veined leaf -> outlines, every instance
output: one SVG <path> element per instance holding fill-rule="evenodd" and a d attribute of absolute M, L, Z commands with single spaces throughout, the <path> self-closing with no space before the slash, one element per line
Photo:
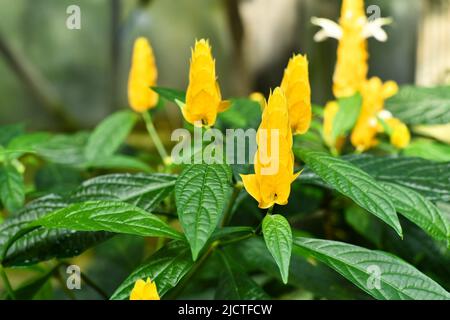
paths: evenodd
<path fill-rule="evenodd" d="M 437 240 L 443 241 L 448 244 L 450 241 L 450 223 L 445 215 L 441 213 L 437 207 L 418 193 L 405 187 L 393 183 L 381 182 L 382 187 L 386 190 L 394 204 L 396 210 L 408 219 L 416 224 Z"/>
<path fill-rule="evenodd" d="M 411 125 L 434 124 L 445 124 L 450 122 L 450 86 L 443 86 L 431 88 L 422 88 L 410 86 L 403 86 L 399 93 L 386 101 L 386 108 L 393 113 L 395 117 L 399 118 L 404 122 Z"/>
<path fill-rule="evenodd" d="M 47 160 L 54 163 L 76 166 L 86 161 L 84 151 L 88 136 L 84 131 L 73 135 L 57 135 L 52 137 L 46 142 L 41 143 L 34 147 L 36 152 L 41 156 Z"/>
<path fill-rule="evenodd" d="M 40 145 L 48 141 L 51 137 L 50 133 L 42 132 L 37 132 L 35 133 L 25 134 L 17 137 L 10 141 L 8 147 L 5 151 L 11 156 L 9 157 L 17 158 L 21 156 L 26 153 L 36 152 L 36 148 Z"/>
<path fill-rule="evenodd" d="M 0 167 L 0 197 L 1 201 L 6 209 L 11 212 L 15 212 L 22 207 L 25 200 L 25 190 L 23 178 L 22 174 L 12 165 L 7 164 Z"/>
<path fill-rule="evenodd" d="M 324 180 L 327 184 L 331 186 L 339 192 L 350 198 L 360 206 L 378 217 L 396 230 L 396 232 L 402 237 L 402 230 L 393 203 L 389 200 L 389 196 L 377 182 L 370 176 L 347 161 L 319 152 L 314 152 L 297 149 L 296 152 L 304 160 L 308 167 Z"/>
<path fill-rule="evenodd" d="M 107 158 L 116 152 L 116 151 L 125 140 L 133 127 L 137 119 L 136 114 L 130 111 L 123 111 L 112 114 L 99 124 L 92 133 L 89 138 L 85 150 L 85 155 L 88 160 Z"/>
<path fill-rule="evenodd" d="M 450 294 L 434 281 L 422 273 L 412 266 L 398 258 L 380 251 L 373 251 L 356 246 L 334 241 L 304 238 L 294 238 L 294 244 L 310 255 L 324 263 L 338 272 L 343 276 L 360 288 L 377 299 L 384 300 L 400 299 L 403 300 L 435 300 L 450 299 Z"/>
<path fill-rule="evenodd" d="M 342 159 L 347 161 L 358 167 L 379 181 L 392 182 L 412 189 L 422 194 L 429 200 L 446 202 L 450 201 L 450 162 L 443 163 L 439 163 L 419 158 L 384 156 L 375 156 L 365 154 L 361 155 L 344 156 Z M 327 186 L 317 175 L 306 168 L 299 178 L 300 181 L 323 186 Z"/>
<path fill-rule="evenodd" d="M 231 169 L 225 165 L 217 165 L 195 164 L 187 167 L 178 178 L 175 188 L 176 204 L 179 218 L 187 239 L 190 244 L 194 260 L 196 260 L 197 256 L 216 228 L 224 208 L 227 203 L 231 190 Z"/>
<path fill-rule="evenodd" d="M 158 292 L 161 297 L 165 295 L 169 290 L 176 286 L 179 282 L 187 273 L 191 268 L 193 264 L 189 247 L 183 242 L 175 241 L 177 242 L 171 242 L 158 251 L 150 257 L 129 276 L 117 289 L 111 297 L 112 300 L 126 300 L 128 299 L 136 281 L 143 278 L 144 282 L 148 278 L 156 282 Z"/>
<path fill-rule="evenodd" d="M 109 201 L 88 201 L 90 202 L 77 203 L 65 208 L 60 209 L 46 215 L 30 224 L 30 227 L 37 226 L 42 226 L 51 229 L 67 229 L 79 231 L 104 231 L 116 233 L 122 233 L 142 236 L 155 237 L 166 237 L 174 239 L 183 240 L 183 236 L 165 223 L 156 216 L 132 205 L 123 202 Z"/>
<path fill-rule="evenodd" d="M 38 219 L 53 211 L 67 207 L 72 203 L 99 200 L 105 200 L 124 201 L 149 211 L 156 207 L 174 188 L 176 176 L 161 174 L 112 174 L 94 178 L 86 181 L 75 191 L 66 198 L 54 195 L 47 196 L 30 203 L 13 217 L 6 220 L 0 227 L 0 252 L 4 251 L 5 245 L 17 234 L 28 227 L 29 223 Z M 39 228 L 17 239 L 9 249 L 3 263 L 5 265 L 26 265 L 50 259 L 54 257 L 65 258 L 77 255 L 92 246 L 111 237 L 113 234 L 105 232 L 75 232 L 71 230 Z"/>
<path fill-rule="evenodd" d="M 180 102 L 184 103 L 186 98 L 186 93 L 182 91 L 174 89 L 159 87 L 152 87 L 151 89 L 155 91 L 157 93 L 162 97 L 169 101 L 176 103 L 177 99 Z"/>
<path fill-rule="evenodd" d="M 245 272 L 235 261 L 224 252 L 220 252 L 223 263 L 223 271 L 220 277 L 218 286 L 217 285 L 215 298 L 221 300 L 262 300 L 270 298 Z"/>
<path fill-rule="evenodd" d="M 434 161 L 446 162 L 450 162 L 450 145 L 445 144 L 436 142 L 432 140 L 422 139 L 414 139 L 403 151 L 403 155 L 411 157 L 418 157 Z"/>
<path fill-rule="evenodd" d="M 339 136 L 346 135 L 354 126 L 359 116 L 362 104 L 362 96 L 358 93 L 351 97 L 344 98 L 338 99 L 339 109 L 336 115 L 333 124 L 332 134 L 333 140 L 336 140 Z"/>
<path fill-rule="evenodd" d="M 266 245 L 271 254 L 279 267 L 283 282 L 287 284 L 288 280 L 289 270 L 292 248 L 292 232 L 288 221 L 281 215 L 266 215 L 262 223 L 262 229 Z"/>

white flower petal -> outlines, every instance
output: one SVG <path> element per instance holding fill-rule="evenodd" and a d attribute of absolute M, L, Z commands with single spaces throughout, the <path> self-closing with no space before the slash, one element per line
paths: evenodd
<path fill-rule="evenodd" d="M 368 22 L 365 26 L 363 30 L 363 35 L 366 39 L 367 38 L 373 37 L 379 41 L 384 42 L 388 39 L 388 37 L 386 33 L 382 28 L 382 27 L 391 23 L 392 23 L 392 19 L 390 18 L 379 18 Z"/>
<path fill-rule="evenodd" d="M 311 23 L 318 26 L 322 28 L 315 36 L 314 39 L 316 41 L 322 41 L 328 38 L 340 39 L 342 36 L 342 32 L 343 34 L 342 28 L 335 22 L 331 20 L 323 18 L 312 17 L 311 19 Z"/>

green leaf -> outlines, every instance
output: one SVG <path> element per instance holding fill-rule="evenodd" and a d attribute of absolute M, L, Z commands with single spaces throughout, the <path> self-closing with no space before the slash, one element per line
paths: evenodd
<path fill-rule="evenodd" d="M 446 242 L 448 245 L 450 242 L 450 223 L 448 219 L 435 205 L 413 190 L 407 188 L 393 183 L 381 182 L 382 186 L 389 195 L 397 211 L 424 230 L 431 236 L 437 240 Z"/>
<path fill-rule="evenodd" d="M 269 298 L 262 288 L 257 285 L 233 259 L 224 252 L 219 252 L 223 262 L 223 271 L 220 276 L 218 286 L 217 284 L 215 299 L 222 300 L 264 300 Z"/>
<path fill-rule="evenodd" d="M 128 276 L 128 277 L 116 290 L 111 297 L 112 300 L 126 300 L 128 299 L 136 281 L 140 279 L 146 280 L 148 278 L 156 282 L 158 292 L 161 298 L 171 289 L 176 286 L 179 282 L 187 273 L 191 268 L 193 264 L 189 247 L 183 242 L 175 241 L 177 242 L 171 242 L 159 250 Z"/>
<path fill-rule="evenodd" d="M 229 108 L 224 112 L 220 113 L 218 116 L 216 127 L 224 131 L 227 129 L 246 129 L 250 128 L 257 129 L 260 123 L 261 119 L 261 108 L 258 102 L 252 100 L 250 99 L 240 98 L 238 99 L 231 99 L 231 104 Z"/>
<path fill-rule="evenodd" d="M 402 237 L 402 230 L 393 203 L 389 200 L 389 196 L 377 182 L 370 176 L 347 161 L 319 152 L 314 152 L 298 149 L 297 148 L 296 152 L 308 166 L 312 170 L 319 176 L 329 185 L 344 195 L 352 199 L 356 204 L 370 212 L 391 226 Z"/>
<path fill-rule="evenodd" d="M 25 199 L 25 190 L 23 177 L 21 173 L 13 166 L 9 164 L 4 166 L 0 166 L 0 198 L 4 206 L 8 211 L 12 212 L 16 211 L 23 206 Z"/>
<path fill-rule="evenodd" d="M 358 93 L 351 97 L 344 98 L 338 99 L 339 109 L 336 115 L 333 124 L 332 134 L 333 140 L 336 140 L 339 136 L 346 135 L 354 126 L 359 116 L 362 104 L 362 96 Z"/>
<path fill-rule="evenodd" d="M 91 202 L 77 203 L 65 208 L 54 211 L 31 223 L 29 227 L 42 226 L 51 229 L 67 229 L 79 231 L 103 231 L 153 237 L 165 237 L 182 240 L 183 236 L 165 223 L 156 216 L 132 205 L 123 202 L 109 201 L 89 201 Z"/>
<path fill-rule="evenodd" d="M 289 268 L 292 249 L 292 232 L 288 221 L 281 215 L 275 214 L 277 215 L 266 215 L 262 223 L 262 229 L 265 242 L 269 251 L 278 265 L 282 277 L 283 283 L 288 284 Z"/>
<path fill-rule="evenodd" d="M 382 243 L 383 229 L 385 226 L 382 221 L 381 221 L 374 216 L 369 213 L 365 210 L 355 205 L 351 205 L 345 209 L 345 219 L 348 224 L 358 233 L 363 237 L 368 240 L 374 244 L 378 247 L 381 247 Z"/>
<path fill-rule="evenodd" d="M 231 189 L 231 171 L 228 166 L 215 164 L 210 165 L 202 164 L 187 166 L 177 180 L 175 188 L 176 204 L 179 218 L 187 239 L 191 247 L 193 259 L 196 260 L 197 256 L 208 240 L 216 228 L 222 213 L 230 195 Z"/>
<path fill-rule="evenodd" d="M 40 145 L 47 142 L 51 137 L 50 133 L 42 132 L 38 132 L 34 133 L 21 135 L 17 137 L 10 141 L 6 150 L 5 151 L 12 157 L 17 158 L 21 156 L 26 153 L 31 153 L 36 152 L 36 148 Z"/>
<path fill-rule="evenodd" d="M 432 140 L 424 139 L 416 139 L 411 142 L 403 151 L 403 155 L 411 157 L 419 157 L 433 161 L 446 162 L 450 162 L 450 146 L 446 144 L 439 143 Z"/>
<path fill-rule="evenodd" d="M 382 300 L 435 300 L 450 299 L 450 295 L 441 286 L 409 264 L 398 258 L 389 254 L 379 251 L 373 251 L 356 246 L 334 241 L 304 238 L 294 238 L 294 244 L 310 255 L 332 268 L 360 288 L 375 298 Z"/>
<path fill-rule="evenodd" d="M 124 201 L 149 211 L 157 207 L 162 200 L 172 191 L 176 180 L 176 176 L 161 174 L 110 174 L 85 181 L 80 187 L 66 198 L 53 195 L 47 196 L 31 202 L 14 216 L 6 220 L 0 227 L 0 252 L 3 252 L 6 245 L 15 236 L 28 228 L 28 224 L 51 212 L 68 206 L 72 203 L 99 200 L 107 200 Z M 14 242 L 8 251 L 3 263 L 5 265 L 26 265 L 54 258 L 65 258 L 74 256 L 79 254 L 88 248 L 111 237 L 114 234 L 103 232 L 76 232 L 69 230 L 39 228 L 21 237 Z"/>
<path fill-rule="evenodd" d="M 99 169 L 127 169 L 138 170 L 146 172 L 150 172 L 151 168 L 145 163 L 135 158 L 129 156 L 121 155 L 113 155 L 106 158 L 98 158 L 91 160 L 83 165 L 88 168 Z"/>
<path fill-rule="evenodd" d="M 115 153 L 120 146 L 125 140 L 132 129 L 137 119 L 137 115 L 130 111 L 120 111 L 109 116 L 98 125 L 92 133 L 89 138 L 86 146 L 85 153 L 87 160 L 100 159 L 108 157 Z"/>
<path fill-rule="evenodd" d="M 443 163 L 439 163 L 419 158 L 384 156 L 375 156 L 364 154 L 360 155 L 345 156 L 341 158 L 358 167 L 379 181 L 392 182 L 414 190 L 422 194 L 430 201 L 437 201 L 450 202 L 450 185 L 448 182 L 450 179 L 450 162 Z M 317 185 L 327 186 L 317 175 L 306 168 L 299 178 L 300 181 Z"/>
<path fill-rule="evenodd" d="M 153 90 L 165 99 L 172 102 L 177 103 L 177 99 L 180 102 L 184 103 L 186 98 L 186 93 L 182 91 L 174 89 L 159 87 L 151 87 L 152 91 Z"/>
<path fill-rule="evenodd" d="M 55 272 L 56 268 L 49 271 L 33 279 L 28 281 L 24 284 L 14 291 L 15 299 L 18 300 L 33 300 L 39 293 L 44 286 L 48 283 L 52 276 Z"/>
<path fill-rule="evenodd" d="M 11 124 L 13 125 L 8 125 L 0 126 L 0 145 L 6 147 L 12 139 L 23 134 L 25 132 L 23 124 Z"/>
<path fill-rule="evenodd" d="M 40 168 L 36 173 L 35 178 L 35 185 L 36 191 L 41 192 L 39 193 L 45 192 L 46 194 L 51 193 L 65 194 L 77 188 L 83 180 L 81 172 L 73 167 L 50 163 L 48 163 Z"/>
<path fill-rule="evenodd" d="M 450 86 L 442 86 L 431 88 L 423 88 L 411 86 L 403 86 L 399 93 L 386 101 L 386 108 L 393 113 L 393 115 L 409 125 L 442 124 L 446 124 L 450 122 Z"/>
<path fill-rule="evenodd" d="M 77 166 L 85 161 L 84 151 L 88 136 L 84 131 L 73 135 L 57 135 L 50 138 L 47 142 L 38 144 L 35 148 L 38 155 L 51 162 L 60 164 Z"/>

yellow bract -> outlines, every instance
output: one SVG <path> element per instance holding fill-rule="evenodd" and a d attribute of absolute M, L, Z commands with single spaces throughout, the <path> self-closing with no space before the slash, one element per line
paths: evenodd
<path fill-rule="evenodd" d="M 389 81 L 383 84 L 379 78 L 373 77 L 365 82 L 361 89 L 361 94 L 363 98 L 363 102 L 360 114 L 351 136 L 351 143 L 360 151 L 366 151 L 377 144 L 376 136 L 378 132 L 382 131 L 377 116 L 383 109 L 385 100 L 398 92 L 398 87 L 396 83 L 392 81 Z"/>
<path fill-rule="evenodd" d="M 368 70 L 368 59 L 369 57 L 367 45 L 367 40 L 363 33 L 364 28 L 368 22 L 364 10 L 364 0 L 344 0 L 341 11 L 341 16 L 339 21 L 342 31 L 342 35 L 339 41 L 337 53 L 337 61 L 333 81 L 333 94 L 338 98 L 352 96 L 358 92 L 366 79 Z"/>
<path fill-rule="evenodd" d="M 396 118 L 390 118 L 386 120 L 386 123 L 390 129 L 390 140 L 391 144 L 395 146 L 397 148 L 402 149 L 408 146 L 410 142 L 411 137 L 410 134 L 408 127 L 398 119 Z"/>
<path fill-rule="evenodd" d="M 149 88 L 156 85 L 156 83 L 158 74 L 154 55 L 150 43 L 146 38 L 141 37 L 135 40 L 132 57 L 132 61 L 128 83 L 128 97 L 131 108 L 138 112 L 143 112 L 156 106 L 158 101 L 158 94 Z"/>
<path fill-rule="evenodd" d="M 266 105 L 266 101 L 264 96 L 262 93 L 258 92 L 254 92 L 249 95 L 249 99 L 254 100 L 252 101 L 258 102 L 262 111 L 263 111 Z"/>
<path fill-rule="evenodd" d="M 341 136 L 334 139 L 332 132 L 333 130 L 333 125 L 336 115 L 339 110 L 339 105 L 337 101 L 330 101 L 325 105 L 323 117 L 323 133 L 322 131 L 323 138 L 327 146 L 334 148 L 338 153 L 342 148 L 346 138 Z"/>
<path fill-rule="evenodd" d="M 217 80 L 215 66 L 215 61 L 212 56 L 211 48 L 207 40 L 202 39 L 195 42 L 195 46 L 192 52 L 189 79 L 189 83 L 186 95 L 186 104 L 183 106 L 182 111 L 184 118 L 190 123 L 197 126 L 211 126 L 215 124 L 218 113 L 224 111 L 230 104 L 226 101 L 222 101 L 221 92 Z"/>
<path fill-rule="evenodd" d="M 259 208 L 269 208 L 275 204 L 283 205 L 287 204 L 290 192 L 290 188 L 291 184 L 299 174 L 294 174 L 294 156 L 292 150 L 292 132 L 289 119 L 287 100 L 283 91 L 281 88 L 276 88 L 270 96 L 267 104 L 263 112 L 261 123 L 257 133 L 257 139 L 258 149 L 255 155 L 255 165 L 254 163 L 255 174 L 247 175 L 241 175 L 245 187 L 248 193 L 259 202 Z"/>
<path fill-rule="evenodd" d="M 312 112 L 311 109 L 311 93 L 308 70 L 308 62 L 306 57 L 299 54 L 291 58 L 285 71 L 281 86 L 286 95 L 289 113 L 289 118 L 293 134 L 303 134 L 308 131 L 311 123 Z"/>
<path fill-rule="evenodd" d="M 140 279 L 136 281 L 134 287 L 131 292 L 130 296 L 130 300 L 160 300 L 159 293 L 158 295 L 156 284 L 149 279 L 148 277 L 146 281 Z"/>

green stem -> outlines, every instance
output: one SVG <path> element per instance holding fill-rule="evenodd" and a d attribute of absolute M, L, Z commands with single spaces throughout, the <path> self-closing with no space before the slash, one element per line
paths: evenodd
<path fill-rule="evenodd" d="M 222 227 L 227 225 L 229 224 L 232 217 L 232 210 L 236 200 L 239 194 L 243 187 L 242 183 L 238 183 L 234 186 L 233 191 L 230 200 L 227 207 L 225 211 L 224 217 L 222 221 Z"/>
<path fill-rule="evenodd" d="M 171 160 L 166 151 L 163 144 L 160 139 L 158 134 L 154 126 L 151 115 L 149 111 L 147 111 L 142 113 L 143 118 L 145 122 L 147 130 L 151 138 L 154 143 L 156 148 L 162 159 L 165 165 L 169 165 L 171 162 Z"/>
<path fill-rule="evenodd" d="M 4 284 L 6 290 L 11 299 L 15 300 L 16 299 L 15 294 L 7 275 L 2 265 L 0 265 L 0 275 Z"/>

